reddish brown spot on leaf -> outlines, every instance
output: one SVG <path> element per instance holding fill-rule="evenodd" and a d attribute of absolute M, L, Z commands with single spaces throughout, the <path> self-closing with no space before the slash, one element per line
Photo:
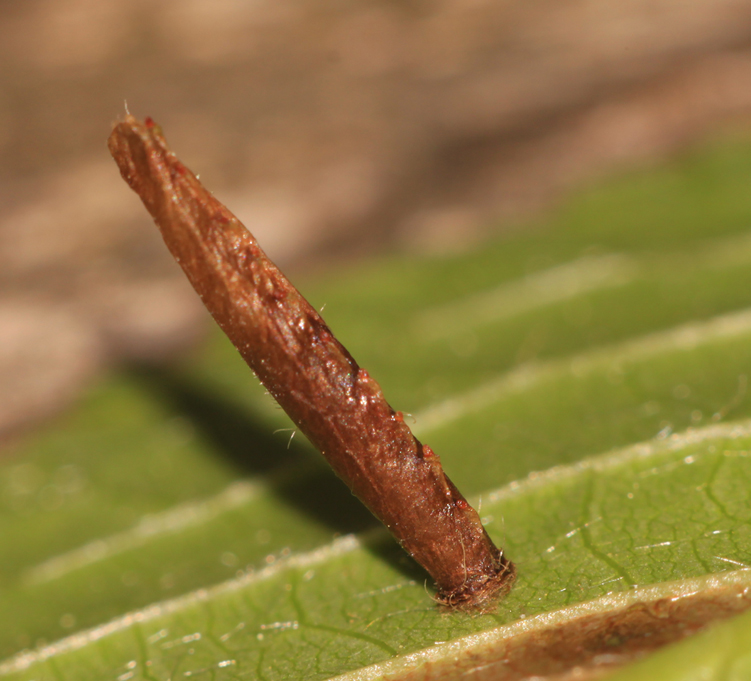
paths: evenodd
<path fill-rule="evenodd" d="M 707 590 L 681 597 L 660 599 L 628 605 L 608 612 L 582 616 L 552 625 L 535 627 L 531 622 L 520 634 L 485 643 L 435 663 L 427 663 L 409 671 L 392 674 L 385 672 L 381 678 L 387 681 L 450 681 L 467 678 L 476 681 L 520 681 L 531 678 L 554 681 L 591 681 L 607 677 L 616 669 L 666 645 L 680 640 L 699 631 L 711 622 L 724 619 L 748 609 L 751 601 L 745 584 Z"/>

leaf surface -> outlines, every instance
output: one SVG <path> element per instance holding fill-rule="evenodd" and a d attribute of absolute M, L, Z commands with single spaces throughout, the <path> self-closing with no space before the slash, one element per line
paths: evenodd
<path fill-rule="evenodd" d="M 477 614 L 443 612 L 434 605 L 425 576 L 389 538 L 300 437 L 291 439 L 288 422 L 219 335 L 186 364 L 161 369 L 133 367 L 103 379 L 75 410 L 7 453 L 0 467 L 0 652 L 0 675 L 15 679 L 172 679 L 191 676 L 225 679 L 419 678 L 429 670 L 440 678 L 486 667 L 499 677 L 503 660 L 518 659 L 512 671 L 543 674 L 563 671 L 528 650 L 553 628 L 578 641 L 587 621 L 599 633 L 614 615 L 646 603 L 656 618 L 690 629 L 745 608 L 751 557 L 751 402 L 747 394 L 751 347 L 751 145 L 740 141 L 716 145 L 658 170 L 622 178 L 573 198 L 542 224 L 470 253 L 441 258 L 395 259 L 301 286 L 355 357 L 380 382 L 394 407 L 413 414 L 417 434 L 439 454 L 452 480 L 479 505 L 488 530 L 519 567 L 517 585 L 495 611 Z M 679 647 L 693 644 L 697 657 L 713 643 L 711 630 L 621 670 L 626 678 L 642 664 L 681 669 Z M 699 623 L 658 604 L 692 602 L 703 602 Z M 726 640 L 747 640 L 747 615 L 717 625 L 732 630 Z M 739 644 L 713 659 L 742 668 L 745 648 Z"/>

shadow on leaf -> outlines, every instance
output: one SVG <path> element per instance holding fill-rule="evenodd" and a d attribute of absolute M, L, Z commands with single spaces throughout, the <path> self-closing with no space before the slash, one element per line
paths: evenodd
<path fill-rule="evenodd" d="M 311 447 L 297 439 L 291 441 L 273 434 L 267 426 L 257 421 L 250 411 L 198 384 L 172 368 L 161 366 L 140 364 L 128 367 L 128 372 L 167 406 L 192 424 L 200 438 L 244 477 L 266 476 L 271 491 L 338 534 L 359 532 L 378 525 L 377 521 L 336 476 L 320 457 L 311 451 Z M 306 475 L 277 475 L 297 471 L 306 471 Z"/>

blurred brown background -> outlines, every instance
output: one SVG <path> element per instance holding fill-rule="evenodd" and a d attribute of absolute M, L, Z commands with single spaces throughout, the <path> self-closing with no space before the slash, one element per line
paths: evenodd
<path fill-rule="evenodd" d="M 124 356 L 159 359 L 195 342 L 206 322 L 199 303 L 170 259 L 142 206 L 121 180 L 104 146 L 113 121 L 124 113 L 125 99 L 133 115 L 154 117 L 179 155 L 256 234 L 269 255 L 288 267 L 397 250 L 441 251 L 462 247 L 547 204 L 569 188 L 603 172 L 658 159 L 731 122 L 746 122 L 751 112 L 751 0 L 421 0 L 344 2 L 321 0 L 0 0 L 0 435 L 12 433 L 67 403 L 102 366 Z"/>

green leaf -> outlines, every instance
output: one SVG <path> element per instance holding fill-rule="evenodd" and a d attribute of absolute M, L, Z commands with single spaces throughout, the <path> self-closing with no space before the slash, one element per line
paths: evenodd
<path fill-rule="evenodd" d="M 100 381 L 75 409 L 31 438 L 13 445 L 0 464 L 0 655 L 0 675 L 12 679 L 173 679 L 190 676 L 223 679 L 438 678 L 472 672 L 477 679 L 560 673 L 578 661 L 549 654 L 554 636 L 562 648 L 620 629 L 603 644 L 617 663 L 745 608 L 751 557 L 751 401 L 747 394 L 751 344 L 751 143 L 735 140 L 705 149 L 662 168 L 621 178 L 573 198 L 544 221 L 475 251 L 438 258 L 397 258 L 301 285 L 354 356 L 380 382 L 394 407 L 413 414 L 417 434 L 439 454 L 452 480 L 478 504 L 489 532 L 519 567 L 518 582 L 496 610 L 483 613 L 445 613 L 434 604 L 425 574 L 397 547 L 292 428 L 219 333 L 188 362 L 174 367 L 129 367 Z M 743 615 L 622 669 L 623 678 L 638 678 L 645 668 L 661 678 L 690 678 L 684 648 L 714 671 L 747 669 L 748 617 Z M 641 608 L 658 624 L 647 625 L 634 614 Z M 548 654 L 533 653 L 543 640 Z"/>

